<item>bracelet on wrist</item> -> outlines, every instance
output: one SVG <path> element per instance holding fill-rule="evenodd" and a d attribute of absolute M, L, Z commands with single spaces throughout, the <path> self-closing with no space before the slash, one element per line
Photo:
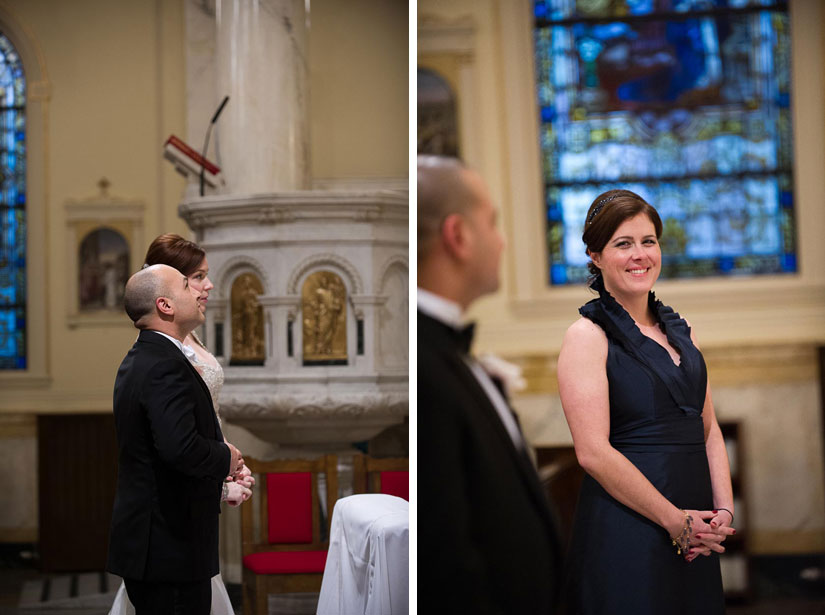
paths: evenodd
<path fill-rule="evenodd" d="M 717 512 L 720 511 L 724 511 L 728 513 L 731 517 L 731 519 L 730 523 L 732 524 L 733 522 L 734 516 L 732 512 L 728 509 L 723 507 L 718 507 L 714 510 Z"/>
<path fill-rule="evenodd" d="M 690 545 L 690 540 L 692 533 L 692 518 L 686 511 L 682 510 L 684 517 L 684 524 L 681 532 L 676 537 L 672 537 L 672 543 L 677 549 L 677 555 L 681 555 L 683 551 L 686 553 Z"/>
<path fill-rule="evenodd" d="M 222 485 L 222 492 L 221 501 L 226 501 L 228 498 L 229 487 L 229 483 L 227 482 L 223 482 Z"/>

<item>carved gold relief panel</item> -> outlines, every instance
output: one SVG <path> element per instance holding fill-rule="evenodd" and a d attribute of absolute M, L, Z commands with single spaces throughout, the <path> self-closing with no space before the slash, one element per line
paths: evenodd
<path fill-rule="evenodd" d="M 262 365 L 265 359 L 264 344 L 263 310 L 257 299 L 259 295 L 263 294 L 263 287 L 261 282 L 254 274 L 244 273 L 236 278 L 232 285 L 231 296 L 232 342 L 232 350 L 230 364 L 239 365 Z"/>
<path fill-rule="evenodd" d="M 328 271 L 318 271 L 307 278 L 302 288 L 303 342 L 303 360 L 305 364 L 347 364 L 346 314 L 346 290 L 342 279 L 335 273 Z"/>

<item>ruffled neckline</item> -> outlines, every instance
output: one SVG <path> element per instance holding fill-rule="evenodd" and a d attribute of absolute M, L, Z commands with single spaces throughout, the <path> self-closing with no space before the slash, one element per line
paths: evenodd
<path fill-rule="evenodd" d="M 579 309 L 580 314 L 601 326 L 609 337 L 615 340 L 631 355 L 645 365 L 664 382 L 676 403 L 686 414 L 700 415 L 704 404 L 706 380 L 706 368 L 701 354 L 692 342 L 688 324 L 678 313 L 658 300 L 651 290 L 648 295 L 648 304 L 672 347 L 676 349 L 680 357 L 679 366 L 675 363 L 666 348 L 643 333 L 623 306 L 608 292 L 600 275 L 590 286 L 599 293 L 599 297 L 590 301 Z M 699 383 L 698 388 L 690 382 Z"/>
<path fill-rule="evenodd" d="M 686 321 L 669 306 L 662 303 L 651 289 L 648 295 L 648 306 L 656 318 L 668 341 L 680 356 L 679 366 L 675 363 L 666 348 L 642 332 L 635 321 L 620 303 L 605 288 L 602 276 L 598 276 L 590 286 L 599 293 L 599 297 L 590 301 L 579 309 L 580 314 L 609 328 L 615 337 L 624 338 L 635 347 L 643 347 L 648 344 L 653 344 L 664 352 L 673 367 L 678 368 L 684 364 L 685 354 L 684 339 L 690 340 L 690 328 Z"/>

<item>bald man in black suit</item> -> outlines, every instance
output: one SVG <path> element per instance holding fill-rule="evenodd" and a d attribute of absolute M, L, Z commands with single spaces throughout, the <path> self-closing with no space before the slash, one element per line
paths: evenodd
<path fill-rule="evenodd" d="M 496 209 L 480 176 L 454 159 L 428 156 L 418 159 L 418 523 L 418 605 L 420 613 L 455 613 L 546 614 L 555 612 L 560 569 L 559 540 L 549 506 L 518 424 L 499 382 L 489 376 L 469 354 L 472 330 L 464 324 L 464 312 L 476 298 L 498 290 L 499 262 L 505 244 L 496 224 Z"/>
<path fill-rule="evenodd" d="M 117 487 L 113 512 L 107 570 L 124 578 L 127 593 L 138 615 L 208 615 L 211 607 L 211 578 L 218 573 L 218 523 L 223 480 L 243 468 L 241 452 L 224 441 L 207 387 L 183 352 L 182 339 L 205 319 L 194 294 L 189 290 L 187 277 L 167 265 L 154 265 L 135 274 L 127 283 L 124 300 L 126 311 L 141 333 L 119 368 L 114 389 L 114 413 L 119 451 Z"/>

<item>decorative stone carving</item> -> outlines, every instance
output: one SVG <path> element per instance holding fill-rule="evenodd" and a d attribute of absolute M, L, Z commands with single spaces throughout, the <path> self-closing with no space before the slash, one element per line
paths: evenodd
<path fill-rule="evenodd" d="M 242 427 L 267 443 L 313 451 L 349 450 L 353 443 L 368 440 L 391 425 L 402 423 L 408 411 L 407 327 L 408 233 L 409 200 L 406 191 L 366 190 L 342 191 L 299 191 L 268 194 L 210 196 L 183 200 L 178 212 L 197 232 L 195 240 L 207 251 L 215 285 L 206 314 L 205 335 L 209 347 L 227 349 L 220 358 L 226 373 L 220 401 L 225 424 Z M 263 331 L 251 335 L 263 348 L 264 361 L 253 364 L 234 361 L 233 340 L 239 327 L 232 315 L 238 311 L 232 297 L 233 285 L 245 273 L 260 281 L 256 301 L 262 313 Z M 215 226 L 198 226 L 204 215 L 215 221 Z"/>
<path fill-rule="evenodd" d="M 307 277 L 302 290 L 303 334 L 303 361 L 305 365 L 320 364 L 346 364 L 347 356 L 346 313 L 346 289 L 340 277 L 333 272 L 325 271 L 318 271 Z"/>
<path fill-rule="evenodd" d="M 293 445 L 320 445 L 331 442 L 357 442 L 367 440 L 388 426 L 401 423 L 409 411 L 407 390 L 402 391 L 322 394 L 283 394 L 243 392 L 235 390 L 221 397 L 221 413 L 225 420 L 242 425 L 264 440 L 275 442 L 287 442 Z"/>
<path fill-rule="evenodd" d="M 232 344 L 231 365 L 262 365 L 265 359 L 264 346 L 263 310 L 257 299 L 263 292 L 263 287 L 259 279 L 251 273 L 245 273 L 237 277 L 232 287 L 231 298 L 232 330 Z"/>

